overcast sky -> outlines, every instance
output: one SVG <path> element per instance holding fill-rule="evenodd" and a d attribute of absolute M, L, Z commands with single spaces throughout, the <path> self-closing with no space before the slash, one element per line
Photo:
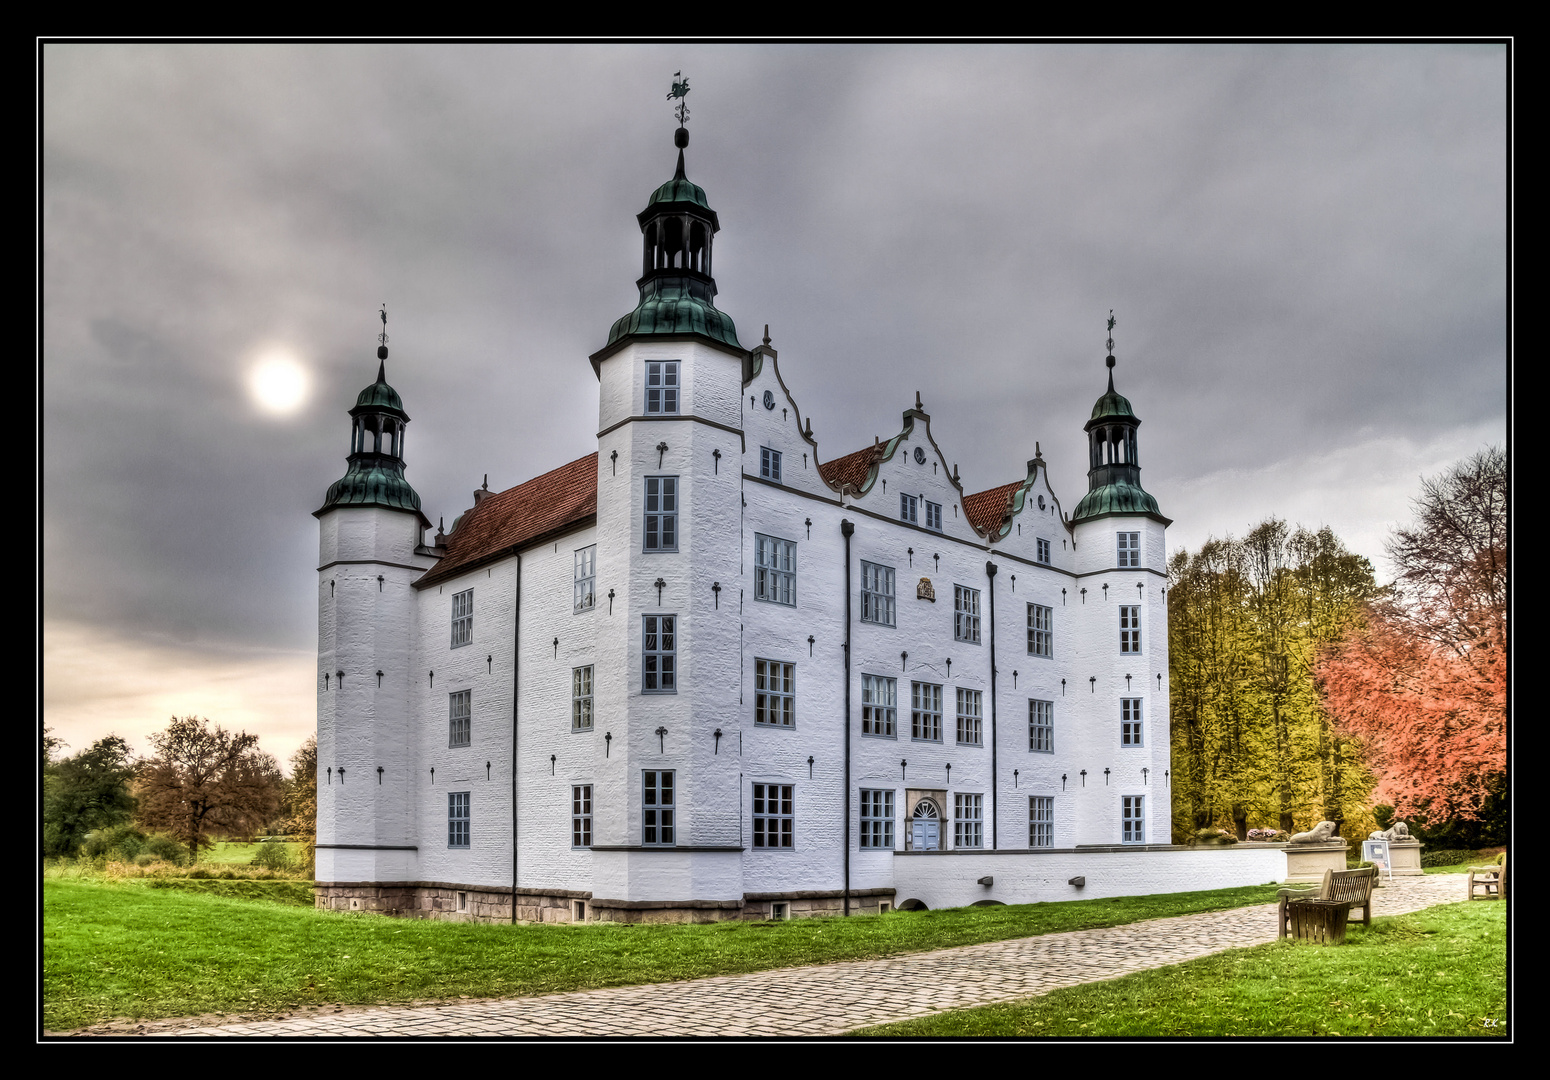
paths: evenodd
<path fill-rule="evenodd" d="M 721 218 L 715 262 L 719 302 L 750 346 L 768 323 L 784 376 L 828 459 L 895 433 L 918 388 L 940 444 L 971 492 L 1019 478 L 1038 441 L 1068 512 L 1086 489 L 1083 422 L 1104 385 L 1104 319 L 1115 309 L 1116 385 L 1138 412 L 1143 483 L 1172 519 L 1171 550 L 1247 529 L 1269 514 L 1334 531 L 1384 573 L 1382 541 L 1426 476 L 1506 436 L 1506 49 L 1496 45 L 1046 45 L 936 46 L 64 45 L 42 51 L 43 623 L 45 720 L 77 750 L 112 730 L 149 753 L 148 734 L 189 711 L 254 732 L 283 761 L 315 723 L 317 506 L 345 467 L 349 406 L 374 376 L 378 305 L 389 305 L 390 377 L 410 415 L 407 473 L 432 521 L 464 511 L 485 474 L 501 490 L 596 449 L 597 385 L 587 358 L 635 302 L 641 240 L 634 216 L 675 165 L 669 85 L 679 69 L 691 79 L 688 170 Z M 311 388 L 289 413 L 265 406 L 252 389 L 254 366 L 280 356 L 302 368 Z"/>

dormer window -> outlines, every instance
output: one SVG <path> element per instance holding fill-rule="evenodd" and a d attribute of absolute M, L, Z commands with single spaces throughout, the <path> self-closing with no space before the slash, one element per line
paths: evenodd
<path fill-rule="evenodd" d="M 647 415 L 675 415 L 679 414 L 680 362 L 676 361 L 647 362 L 645 410 Z"/>

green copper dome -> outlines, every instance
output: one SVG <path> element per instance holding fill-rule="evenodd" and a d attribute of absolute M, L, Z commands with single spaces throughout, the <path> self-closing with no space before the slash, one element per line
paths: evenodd
<path fill-rule="evenodd" d="M 422 511 L 420 498 L 405 477 L 402 453 L 404 427 L 409 420 L 399 395 L 385 380 L 385 362 L 380 364 L 376 381 L 361 391 L 349 413 L 352 419 L 351 451 L 347 457 L 347 473 L 330 486 L 321 509 L 314 512 L 316 517 L 338 507 L 380 507 L 415 513 L 427 528 L 429 524 Z M 385 346 L 378 355 L 385 360 Z"/>
<path fill-rule="evenodd" d="M 1158 504 L 1154 497 L 1137 485 L 1122 480 L 1105 484 L 1087 492 L 1077 505 L 1071 517 L 1073 522 L 1109 514 L 1148 514 L 1161 516 Z"/>
<path fill-rule="evenodd" d="M 648 210 L 653 206 L 660 204 L 689 203 L 710 211 L 704 190 L 699 186 L 690 181 L 680 173 L 654 191 L 648 202 Z"/>
<path fill-rule="evenodd" d="M 714 306 L 711 295 L 696 295 L 705 290 L 694 287 L 700 283 L 672 278 L 657 278 L 640 285 L 641 300 L 633 311 L 615 321 L 608 336 L 608 344 L 612 345 L 624 337 L 675 334 L 698 334 L 744 351 L 737 338 L 733 320 Z"/>
<path fill-rule="evenodd" d="M 393 459 L 381 458 L 374 461 L 368 459 L 369 455 L 359 455 L 357 460 L 353 460 L 345 476 L 330 486 L 322 510 L 340 506 L 379 506 L 421 513 L 421 500 L 404 476 L 402 463 Z"/>
<path fill-rule="evenodd" d="M 1128 399 L 1114 391 L 1111 384 L 1109 391 L 1099 398 L 1093 408 L 1090 420 L 1096 420 L 1110 418 L 1133 418 L 1135 415 Z"/>
<path fill-rule="evenodd" d="M 385 381 L 385 362 L 379 364 L 379 373 L 375 382 L 361 391 L 355 404 L 355 409 L 375 410 L 391 410 L 407 421 L 400 394 Z"/>

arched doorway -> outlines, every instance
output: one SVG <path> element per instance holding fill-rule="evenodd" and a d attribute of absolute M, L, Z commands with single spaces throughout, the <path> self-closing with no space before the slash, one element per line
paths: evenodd
<path fill-rule="evenodd" d="M 933 851 L 940 850 L 940 814 L 932 799 L 921 799 L 913 811 L 911 825 L 911 849 L 918 851 Z"/>

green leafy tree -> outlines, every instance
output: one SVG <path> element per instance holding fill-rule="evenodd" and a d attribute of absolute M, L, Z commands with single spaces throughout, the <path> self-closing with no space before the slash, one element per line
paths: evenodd
<path fill-rule="evenodd" d="M 315 734 L 309 736 L 291 758 L 291 775 L 287 781 L 282 803 L 286 831 L 297 837 L 302 845 L 302 860 L 309 876 L 314 872 L 315 858 L 317 811 L 317 747 Z"/>
<path fill-rule="evenodd" d="M 250 838 L 270 822 L 278 812 L 283 780 L 274 757 L 258 749 L 258 736 L 242 732 L 231 733 L 201 717 L 173 718 L 167 730 L 151 737 L 157 755 L 142 764 L 138 774 L 139 820 L 149 828 L 166 830 L 196 853 L 213 842 L 213 832 Z"/>
<path fill-rule="evenodd" d="M 52 762 L 52 755 L 63 744 L 45 733 L 43 753 L 45 774 L 43 816 L 43 852 L 51 856 L 73 856 L 78 854 L 86 835 L 95 830 L 127 822 L 133 815 L 136 805 L 131 790 L 134 768 L 130 747 L 120 736 L 109 735 L 77 754 Z"/>
<path fill-rule="evenodd" d="M 1315 533 L 1272 518 L 1260 523 L 1241 540 L 1210 538 L 1195 555 L 1181 550 L 1169 562 L 1170 684 L 1173 721 L 1175 834 L 1183 837 L 1226 824 L 1243 840 L 1252 822 L 1288 831 L 1324 819 L 1367 825 L 1371 818 L 1368 797 L 1374 782 L 1359 742 L 1335 728 L 1317 696 L 1316 671 L 1321 648 L 1338 639 L 1376 592 L 1371 565 L 1347 550 L 1328 528 Z"/>

